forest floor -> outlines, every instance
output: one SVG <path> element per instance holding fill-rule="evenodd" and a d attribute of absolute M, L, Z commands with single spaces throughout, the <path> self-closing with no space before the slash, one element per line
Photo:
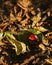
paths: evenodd
<path fill-rule="evenodd" d="M 46 37 L 47 41 L 46 40 L 45 44 L 41 44 L 43 43 L 41 41 L 40 46 L 42 45 L 41 49 L 42 49 L 41 51 L 38 49 L 28 52 L 23 53 L 25 54 L 16 55 L 15 51 L 11 48 L 14 47 L 10 44 L 7 44 L 7 42 L 0 41 L 0 65 L 52 65 L 52 0 L 44 0 L 46 1 L 42 0 L 0 0 L 0 33 L 8 31 L 12 32 L 17 31 L 24 29 L 24 30 L 27 29 L 31 29 L 29 28 L 35 29 L 42 32 L 44 35 L 47 35 L 47 39 Z M 48 44 L 46 44 L 47 42 L 48 40 Z M 0 37 L 1 39 L 1 34 Z M 43 31 L 42 29 L 43 27 Z"/>

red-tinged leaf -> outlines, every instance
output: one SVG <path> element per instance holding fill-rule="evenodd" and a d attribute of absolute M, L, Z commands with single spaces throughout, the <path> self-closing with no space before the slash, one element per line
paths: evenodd
<path fill-rule="evenodd" d="M 28 39 L 34 41 L 32 40 L 37 41 L 38 39 L 37 35 L 33 34 L 30 34 L 28 38 Z"/>

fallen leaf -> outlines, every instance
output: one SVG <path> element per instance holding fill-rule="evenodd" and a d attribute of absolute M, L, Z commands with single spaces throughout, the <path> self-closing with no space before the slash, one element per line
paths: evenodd
<path fill-rule="evenodd" d="M 16 19 L 14 15 L 13 15 L 11 11 L 10 15 L 10 19 L 11 21 L 15 21 Z"/>
<path fill-rule="evenodd" d="M 37 29 L 39 31 L 44 32 L 49 31 L 47 29 L 41 26 L 34 28 Z"/>
<path fill-rule="evenodd" d="M 41 43 L 40 45 L 39 43 L 39 46 L 42 50 L 46 50 L 45 46 Z"/>

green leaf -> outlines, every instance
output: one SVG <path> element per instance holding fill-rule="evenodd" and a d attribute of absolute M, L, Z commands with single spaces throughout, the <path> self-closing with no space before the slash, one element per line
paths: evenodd
<path fill-rule="evenodd" d="M 42 40 L 44 37 L 45 36 L 41 33 L 37 35 L 39 39 L 39 41 L 43 41 Z"/>
<path fill-rule="evenodd" d="M 41 32 L 35 29 L 30 29 L 28 30 L 34 34 L 40 34 Z"/>
<path fill-rule="evenodd" d="M 6 35 L 15 40 L 15 37 L 10 33 L 12 32 L 6 31 L 4 34 L 5 37 Z"/>
<path fill-rule="evenodd" d="M 37 35 L 39 39 L 39 41 L 43 41 L 42 40 L 44 37 L 44 35 L 42 34 L 43 33 L 35 29 L 29 29 L 30 33 L 31 31 L 32 33 Z"/>
<path fill-rule="evenodd" d="M 20 42 L 22 46 L 22 53 L 25 53 L 26 51 L 26 45 L 22 42 Z"/>
<path fill-rule="evenodd" d="M 17 40 L 16 39 L 10 32 L 5 32 L 5 35 L 7 39 L 15 48 L 16 53 L 18 56 L 21 52 L 22 53 L 26 52 L 26 45 L 24 43 Z"/>
<path fill-rule="evenodd" d="M 41 32 L 34 29 L 30 29 L 26 30 L 19 31 L 21 32 L 18 36 L 18 40 L 23 42 L 27 44 L 27 46 L 29 42 L 28 37 L 31 33 L 32 35 L 32 33 L 37 35 L 39 39 L 39 41 L 42 41 L 42 38 L 43 34 Z M 23 34 L 22 35 L 22 33 L 23 33 Z"/>
<path fill-rule="evenodd" d="M 20 34 L 18 36 L 18 40 L 25 43 L 26 44 L 28 44 L 28 36 L 32 33 L 28 31 L 23 30 L 25 31 L 21 31 L 19 32 Z"/>
<path fill-rule="evenodd" d="M 6 36 L 8 41 L 13 45 L 14 45 L 17 56 L 18 55 L 21 53 L 22 53 L 22 46 L 20 42 L 11 38 L 10 38 L 7 36 Z"/>

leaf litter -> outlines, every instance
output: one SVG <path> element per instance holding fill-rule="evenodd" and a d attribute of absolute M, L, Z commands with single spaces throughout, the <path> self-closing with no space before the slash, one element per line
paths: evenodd
<path fill-rule="evenodd" d="M 34 65 L 51 65 L 52 63 L 52 59 L 51 61 L 52 57 L 52 10 L 51 6 L 52 6 L 51 2 L 52 2 L 51 0 L 45 1 L 41 0 L 43 1 L 39 0 L 37 1 L 33 0 L 35 1 L 31 0 L 10 0 L 4 1 L 6 0 L 1 0 L 0 3 L 0 64 L 7 65 L 31 65 L 29 64 Z M 30 35 L 35 35 L 39 38 L 38 39 L 37 41 L 33 40 L 33 41 L 28 39 L 29 34 Z"/>

